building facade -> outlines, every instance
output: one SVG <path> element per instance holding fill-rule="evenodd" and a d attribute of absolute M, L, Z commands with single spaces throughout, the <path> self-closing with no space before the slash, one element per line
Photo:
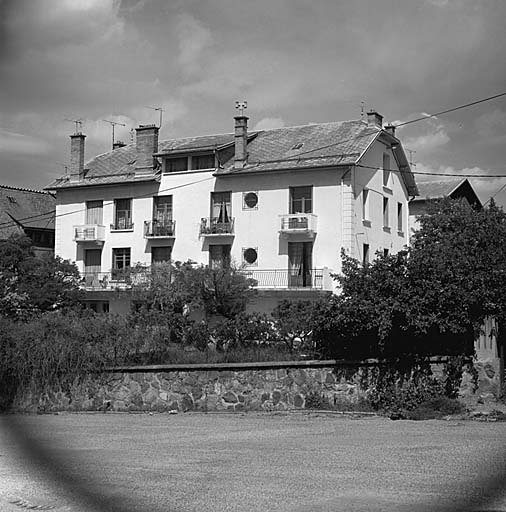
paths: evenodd
<path fill-rule="evenodd" d="M 382 127 L 382 117 L 376 112 L 369 112 L 366 122 L 362 120 L 298 126 L 248 133 L 248 118 L 242 115 L 235 117 L 234 133 L 158 141 L 158 127 L 150 125 L 137 127 L 135 143 L 128 145 L 117 144 L 112 151 L 95 157 L 85 165 L 85 135 L 78 133 L 71 136 L 71 157 L 70 174 L 54 181 L 47 188 L 56 193 L 56 254 L 77 264 L 90 300 L 105 310 L 126 312 L 128 304 L 129 289 L 128 268 L 170 261 L 192 261 L 214 267 L 233 265 L 257 282 L 261 306 L 269 309 L 280 298 L 305 298 L 336 289 L 331 275 L 341 270 L 341 250 L 362 261 L 372 260 L 376 252 L 395 253 L 408 244 L 408 198 L 417 194 L 416 185 L 400 141 L 396 138 L 394 127 Z"/>

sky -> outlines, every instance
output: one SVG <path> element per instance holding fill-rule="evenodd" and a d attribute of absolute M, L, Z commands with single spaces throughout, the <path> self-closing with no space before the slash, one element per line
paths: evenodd
<path fill-rule="evenodd" d="M 147 107 L 164 108 L 160 139 L 232 132 L 236 100 L 247 100 L 250 130 L 361 118 L 362 109 L 379 111 L 387 122 L 400 123 L 506 92 L 506 29 L 506 1 L 495 0 L 175 0 L 0 0 L 0 184 L 39 190 L 64 173 L 70 158 L 70 135 L 76 129 L 72 119 L 82 119 L 86 142 L 86 160 L 111 148 L 112 129 L 105 119 L 126 125 L 116 125 L 116 139 L 130 142 L 130 130 L 140 124 L 159 123 L 159 112 Z M 429 173 L 459 175 L 494 175 L 470 180 L 483 202 L 493 196 L 498 203 L 506 207 L 506 95 L 491 101 L 401 127 L 396 133 L 411 154 L 417 181 L 444 178 Z"/>

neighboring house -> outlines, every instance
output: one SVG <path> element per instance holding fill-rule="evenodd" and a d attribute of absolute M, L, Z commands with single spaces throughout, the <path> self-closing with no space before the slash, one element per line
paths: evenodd
<path fill-rule="evenodd" d="M 6 239 L 13 234 L 25 234 L 31 239 L 36 254 L 54 254 L 54 243 L 55 229 L 54 225 L 56 202 L 54 195 L 45 192 L 0 185 L 0 239 Z"/>
<path fill-rule="evenodd" d="M 409 203 L 409 231 L 410 235 L 419 229 L 419 224 L 418 217 L 428 212 L 428 206 L 431 201 L 442 199 L 448 197 L 454 199 L 464 199 L 470 204 L 478 208 L 482 208 L 482 204 L 479 198 L 471 184 L 467 178 L 454 177 L 446 177 L 436 181 L 421 181 L 417 183 L 419 192 L 419 196 L 411 199 Z"/>
<path fill-rule="evenodd" d="M 56 254 L 77 263 L 90 299 L 99 309 L 121 312 L 128 308 L 128 293 L 117 294 L 114 290 L 128 290 L 127 270 L 138 263 L 148 266 L 158 262 L 191 260 L 217 267 L 235 264 L 258 283 L 257 309 L 270 309 L 279 298 L 307 298 L 336 290 L 330 273 L 340 272 L 342 251 L 363 261 L 371 260 L 377 251 L 395 253 L 408 243 L 408 198 L 417 195 L 417 186 L 394 127 L 382 127 L 382 115 L 370 111 L 366 121 L 361 120 L 297 126 L 248 133 L 246 116 L 235 116 L 235 133 L 177 139 L 158 142 L 158 128 L 152 125 L 137 127 L 135 144 L 121 145 L 84 163 L 85 134 L 77 133 L 71 136 L 71 162 L 69 175 L 56 180 L 45 188 L 56 193 Z"/>

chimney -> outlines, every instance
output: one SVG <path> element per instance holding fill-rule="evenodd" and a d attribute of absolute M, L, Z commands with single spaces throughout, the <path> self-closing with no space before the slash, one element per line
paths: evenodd
<path fill-rule="evenodd" d="M 247 123 L 249 118 L 243 115 L 235 116 L 235 147 L 234 164 L 235 168 L 242 168 L 246 165 L 247 157 Z"/>
<path fill-rule="evenodd" d="M 85 140 L 86 136 L 80 132 L 76 132 L 76 133 L 70 136 L 71 140 L 70 170 L 70 181 L 81 181 L 84 176 L 84 162 Z"/>
<path fill-rule="evenodd" d="M 126 145 L 124 142 L 120 141 L 115 141 L 113 145 L 113 150 L 123 147 L 127 146 Z"/>
<path fill-rule="evenodd" d="M 373 127 L 377 127 L 381 129 L 382 128 L 383 116 L 377 112 L 373 110 L 372 110 L 367 113 L 367 116 L 368 126 Z"/>
<path fill-rule="evenodd" d="M 154 167 L 154 161 L 153 154 L 157 153 L 158 149 L 158 136 L 159 128 L 153 124 L 149 125 L 140 125 L 136 130 L 136 165 L 135 174 L 137 175 L 152 174 Z"/>
<path fill-rule="evenodd" d="M 384 128 L 387 132 L 393 136 L 395 136 L 395 132 L 396 128 L 395 125 L 390 124 L 386 126 Z"/>

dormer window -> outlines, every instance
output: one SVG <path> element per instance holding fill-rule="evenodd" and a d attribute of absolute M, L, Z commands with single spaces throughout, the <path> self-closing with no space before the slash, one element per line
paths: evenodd
<path fill-rule="evenodd" d="M 208 169 L 215 168 L 215 159 L 214 154 L 205 154 L 192 157 L 192 168 L 196 170 L 203 169 Z"/>
<path fill-rule="evenodd" d="M 188 171 L 188 157 L 176 157 L 174 158 L 169 158 L 165 160 L 165 172 L 171 172 Z"/>

